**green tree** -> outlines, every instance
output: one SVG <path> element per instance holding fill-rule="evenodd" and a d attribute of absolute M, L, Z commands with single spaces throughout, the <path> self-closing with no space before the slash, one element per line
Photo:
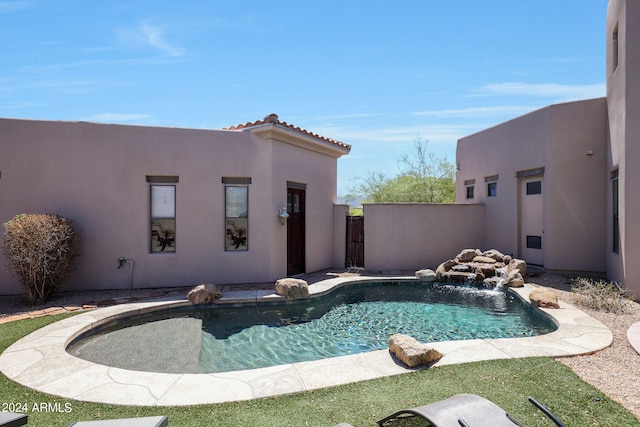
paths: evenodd
<path fill-rule="evenodd" d="M 398 160 L 401 172 L 396 176 L 389 178 L 380 172 L 370 172 L 366 178 L 357 178 L 354 184 L 350 185 L 346 200 L 361 200 L 365 202 L 450 203 L 455 203 L 455 165 L 444 158 L 439 158 L 427 151 L 427 141 L 417 138 L 414 142 L 410 153 L 402 155 Z"/>

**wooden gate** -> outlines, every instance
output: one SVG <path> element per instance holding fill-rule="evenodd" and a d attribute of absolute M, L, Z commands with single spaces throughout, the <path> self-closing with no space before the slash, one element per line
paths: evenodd
<path fill-rule="evenodd" d="M 346 216 L 346 255 L 345 266 L 346 268 L 353 267 L 364 267 L 364 216 Z"/>

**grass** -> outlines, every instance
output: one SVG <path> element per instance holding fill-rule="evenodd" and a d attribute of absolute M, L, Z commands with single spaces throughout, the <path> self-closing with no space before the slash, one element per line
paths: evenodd
<path fill-rule="evenodd" d="M 396 376 L 313 391 L 249 401 L 184 407 L 135 407 L 88 403 L 60 398 L 37 392 L 22 386 L 0 375 L 0 404 L 16 403 L 25 404 L 29 419 L 28 426 L 68 426 L 72 421 L 163 415 L 168 415 L 170 425 L 187 427 L 210 426 L 276 426 L 280 427 L 331 426 L 340 422 L 348 422 L 356 427 L 376 425 L 374 421 L 403 408 L 421 405 L 445 398 L 457 393 L 472 393 L 481 395 L 497 403 L 527 426 L 552 426 L 551 422 L 527 401 L 527 396 L 532 396 L 549 407 L 567 426 L 640 426 L 640 421 L 624 408 L 593 387 L 583 381 L 567 367 L 549 358 L 527 358 L 523 359 L 500 360 L 439 367 Z M 69 315 L 61 315 L 26 320 L 0 325 L 0 352 L 19 338 L 43 326 Z"/>

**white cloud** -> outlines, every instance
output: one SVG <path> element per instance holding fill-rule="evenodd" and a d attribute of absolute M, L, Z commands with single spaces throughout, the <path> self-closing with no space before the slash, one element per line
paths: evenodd
<path fill-rule="evenodd" d="M 117 32 L 121 39 L 130 44 L 149 46 L 160 51 L 165 54 L 176 57 L 182 56 L 185 52 L 184 48 L 178 47 L 172 44 L 166 39 L 164 29 L 161 27 L 153 24 L 148 20 L 143 22 L 137 27 L 118 30 Z"/>
<path fill-rule="evenodd" d="M 430 117 L 441 118 L 489 118 L 503 116 L 516 116 L 533 110 L 537 107 L 527 106 L 513 106 L 480 107 L 479 107 L 425 111 L 415 112 L 411 114 L 414 116 Z"/>
<path fill-rule="evenodd" d="M 538 84 L 532 84 L 520 82 L 505 82 L 501 83 L 487 83 L 479 88 L 478 93 L 484 95 L 506 95 L 529 96 L 537 96 L 564 99 L 576 99 L 600 97 L 606 95 L 606 84 L 602 83 L 583 85 L 572 85 L 552 83 Z"/>
<path fill-rule="evenodd" d="M 114 113 L 99 113 L 90 116 L 85 119 L 86 121 L 95 122 L 127 122 L 146 119 L 152 116 L 148 114 L 136 114 Z"/>
<path fill-rule="evenodd" d="M 360 145 L 372 143 L 410 143 L 414 140 L 419 137 L 432 143 L 454 143 L 460 138 L 477 130 L 477 126 L 472 126 L 465 124 L 452 124 L 450 125 L 416 125 L 404 127 L 377 128 L 371 127 L 365 127 L 357 129 L 346 127 L 326 127 L 315 130 L 320 134 L 349 143 L 356 142 Z"/>
<path fill-rule="evenodd" d="M 0 1 L 0 14 L 18 12 L 27 9 L 31 7 L 32 3 L 31 1 Z"/>

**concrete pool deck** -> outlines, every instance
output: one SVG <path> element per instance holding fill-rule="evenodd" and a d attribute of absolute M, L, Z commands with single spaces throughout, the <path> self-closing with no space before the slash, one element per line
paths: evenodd
<path fill-rule="evenodd" d="M 129 303 L 83 313 L 46 326 L 19 340 L 0 355 L 0 371 L 13 380 L 27 387 L 46 393 L 74 400 L 124 405 L 149 406 L 171 406 L 205 404 L 253 399 L 327 387 L 405 373 L 414 371 L 401 365 L 386 350 L 251 370 L 209 374 L 174 374 L 134 371 L 100 365 L 77 358 L 66 352 L 67 345 L 82 332 L 101 324 L 107 319 L 152 311 L 161 307 L 190 304 L 184 297 L 161 301 Z M 591 353 L 607 347 L 612 343 L 613 335 L 605 325 L 571 305 L 560 301 L 560 309 L 540 309 L 552 318 L 559 327 L 556 331 L 542 336 L 504 339 L 480 339 L 431 343 L 432 347 L 445 355 L 434 366 L 489 360 L 538 356 L 559 357 Z M 358 281 L 385 281 L 411 278 L 405 277 L 370 277 L 334 277 L 309 286 L 312 294 L 323 294 L 334 288 Z M 225 292 L 221 301 L 230 303 L 280 299 L 271 290 Z M 512 290 L 526 302 L 533 285 Z"/>

